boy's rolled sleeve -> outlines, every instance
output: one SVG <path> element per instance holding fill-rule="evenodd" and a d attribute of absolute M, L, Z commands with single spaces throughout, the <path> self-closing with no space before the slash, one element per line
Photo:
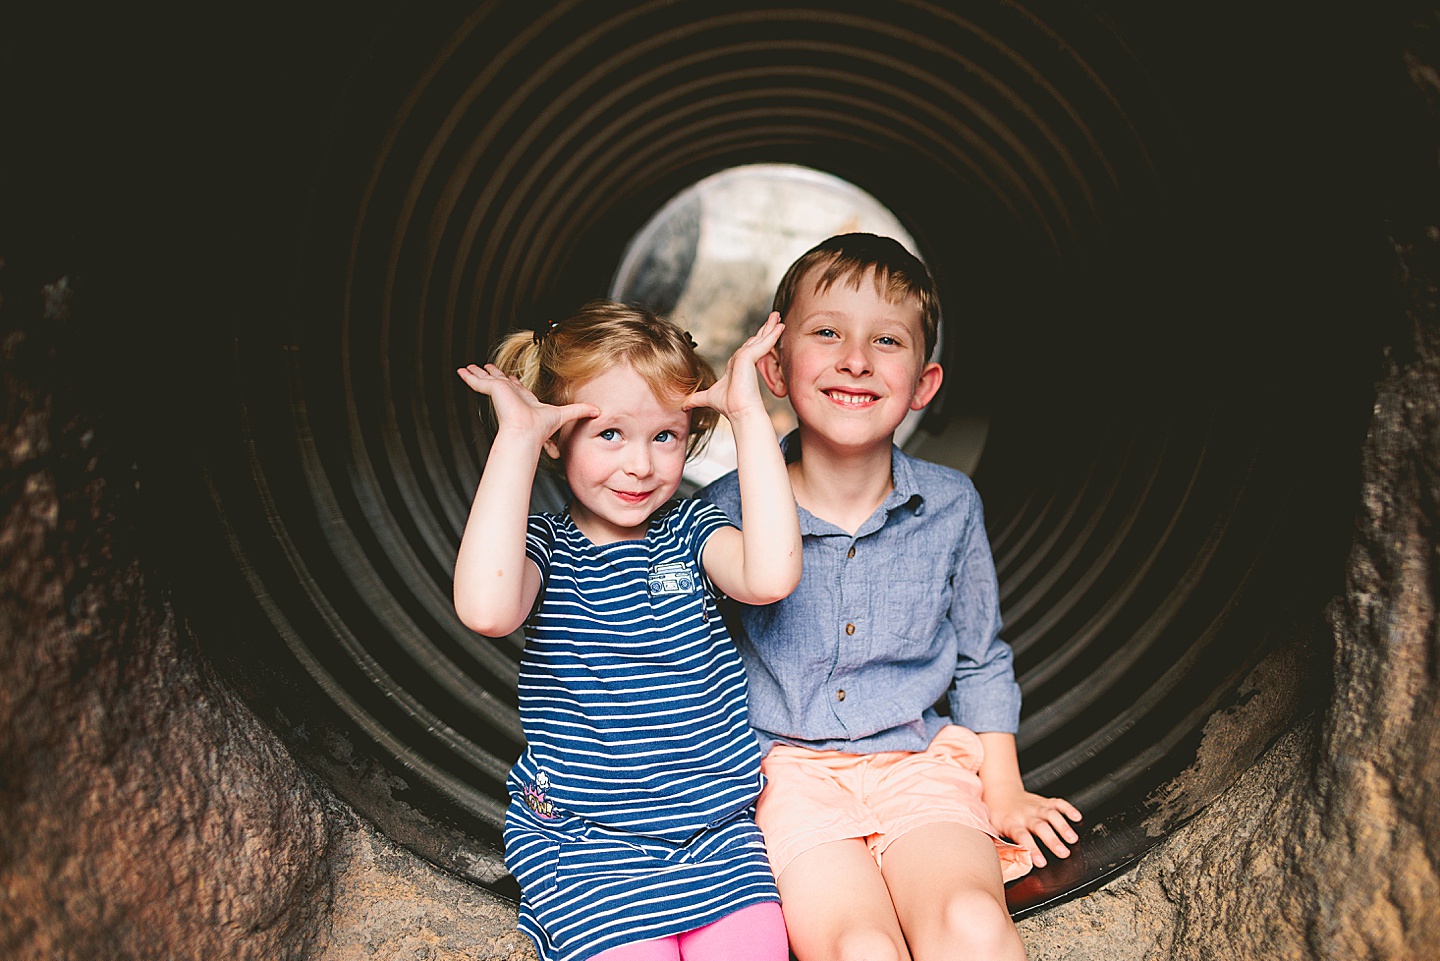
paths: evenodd
<path fill-rule="evenodd" d="M 1015 679 L 1012 648 L 999 637 L 1001 626 L 996 572 L 977 497 L 963 537 L 954 583 L 956 588 L 948 615 L 957 637 L 957 658 L 953 685 L 948 695 L 952 721 L 978 732 L 1014 733 L 1018 730 L 1022 693 Z"/>

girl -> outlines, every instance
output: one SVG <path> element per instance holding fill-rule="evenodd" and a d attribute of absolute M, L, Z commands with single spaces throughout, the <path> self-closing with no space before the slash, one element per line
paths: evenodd
<path fill-rule="evenodd" d="M 760 786 L 758 745 L 748 726 L 743 669 L 716 609 L 717 593 L 759 606 L 782 599 L 799 584 L 801 537 L 786 470 L 758 389 L 755 366 L 784 329 L 776 314 L 735 352 L 718 382 L 683 331 L 643 310 L 598 300 L 544 334 L 514 333 L 501 343 L 493 363 L 457 371 L 470 388 L 489 397 L 498 424 L 457 557 L 453 598 L 463 623 L 480 633 L 498 637 L 525 626 L 518 701 L 528 747 L 509 774 L 505 862 L 523 889 L 519 924 L 546 961 L 757 958 L 783 961 L 789 954 L 776 890 L 752 812 Z M 728 417 L 737 444 L 744 534 L 711 505 L 673 500 L 687 456 L 697 449 L 715 422 L 714 410 Z M 535 468 L 542 461 L 561 470 L 573 496 L 564 512 L 526 516 Z"/>

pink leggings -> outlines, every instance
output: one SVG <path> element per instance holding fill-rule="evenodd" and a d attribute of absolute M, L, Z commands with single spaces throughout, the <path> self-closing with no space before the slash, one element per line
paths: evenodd
<path fill-rule="evenodd" d="M 674 936 L 637 942 L 611 949 L 593 957 L 593 961 L 719 961 L 732 961 L 743 958 L 755 961 L 787 961 L 789 954 L 787 935 L 779 903 L 768 902 L 741 909 L 705 926 Z"/>

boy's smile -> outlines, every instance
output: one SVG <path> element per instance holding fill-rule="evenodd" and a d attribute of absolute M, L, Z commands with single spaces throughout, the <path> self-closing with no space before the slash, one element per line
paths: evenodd
<path fill-rule="evenodd" d="M 662 403 L 645 380 L 628 364 L 622 364 L 587 381 L 574 390 L 571 402 L 595 404 L 600 415 L 568 425 L 546 444 L 547 453 L 559 461 L 573 495 L 570 511 L 576 526 L 597 545 L 644 537 L 650 515 L 672 497 L 679 485 L 687 455 L 689 415 L 676 404 Z"/>
<path fill-rule="evenodd" d="M 833 389 L 825 392 L 827 396 L 844 407 L 856 408 L 873 404 L 879 398 L 871 392 L 856 392 L 840 389 Z"/>
<path fill-rule="evenodd" d="M 760 363 L 761 374 L 774 394 L 789 398 L 800 422 L 803 444 L 819 442 L 840 450 L 867 451 L 883 446 L 887 451 L 897 427 L 910 410 L 918 410 L 932 399 L 942 380 L 940 365 L 926 361 L 920 305 L 912 296 L 892 304 L 878 291 L 872 270 L 855 286 L 842 277 L 825 291 L 816 291 L 807 276 L 792 304 L 781 344 Z"/>

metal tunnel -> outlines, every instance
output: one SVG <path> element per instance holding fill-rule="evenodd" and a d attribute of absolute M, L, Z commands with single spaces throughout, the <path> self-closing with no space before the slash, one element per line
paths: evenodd
<path fill-rule="evenodd" d="M 453 374 L 507 329 L 560 313 L 606 290 L 627 242 L 670 197 L 709 174 L 754 162 L 803 164 L 855 183 L 896 212 L 934 270 L 945 306 L 945 389 L 908 447 L 936 461 L 951 457 L 962 424 L 989 424 L 975 479 L 984 499 L 1025 706 L 1018 745 L 1030 789 L 1066 795 L 1088 814 L 1080 851 L 1010 889 L 1017 913 L 1080 893 L 1121 869 L 1210 800 L 1291 718 L 1278 718 L 1201 789 L 1174 780 L 1194 763 L 1208 722 L 1254 695 L 1244 681 L 1266 655 L 1317 627 L 1325 600 L 1337 590 L 1355 502 L 1353 474 L 1374 360 L 1361 310 L 1370 261 L 1335 238 L 1355 207 L 1334 144 L 1349 115 L 1326 97 L 1355 69 L 1307 39 L 1344 40 L 1343 24 L 1288 24 L 1282 12 L 1158 11 L 1145 4 L 997 2 L 572 3 L 481 3 L 390 13 L 354 33 L 342 76 L 327 78 L 314 151 L 298 153 L 294 175 L 307 189 L 304 221 L 269 239 L 297 265 L 263 312 L 226 328 L 196 470 L 170 483 L 187 510 L 173 531 L 177 596 L 209 651 L 308 764 L 385 833 L 441 867 L 513 896 L 499 856 L 504 774 L 522 747 L 515 702 L 519 641 L 476 637 L 455 619 L 449 575 L 487 445 L 473 397 Z"/>

